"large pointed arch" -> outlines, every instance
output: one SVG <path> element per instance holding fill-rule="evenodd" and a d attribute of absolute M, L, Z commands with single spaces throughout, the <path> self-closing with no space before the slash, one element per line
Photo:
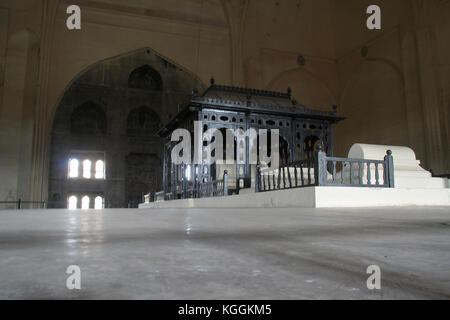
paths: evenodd
<path fill-rule="evenodd" d="M 97 181 L 96 193 L 112 195 L 108 199 L 108 207 L 126 207 L 125 199 L 135 197 L 133 201 L 139 198 L 138 192 L 149 192 L 148 188 L 142 188 L 138 191 L 124 185 L 126 181 L 140 181 L 154 192 L 161 187 L 162 163 L 151 159 L 161 159 L 164 148 L 163 141 L 156 133 L 162 124 L 178 111 L 179 104 L 186 101 L 191 96 L 193 88 L 204 89 L 205 87 L 201 80 L 167 61 L 149 49 L 143 49 L 95 64 L 71 81 L 71 85 L 64 94 L 53 117 L 49 158 L 50 164 L 49 194 L 59 193 L 64 197 L 76 191 L 70 183 L 65 191 L 61 187 L 67 178 L 67 168 L 60 164 L 67 163 L 67 154 L 78 153 L 90 161 L 90 174 L 79 180 L 76 188 L 82 189 L 90 187 L 81 185 L 96 177 L 93 168 L 97 160 L 103 159 L 105 183 Z M 129 166 L 142 168 L 137 172 L 147 172 L 147 175 L 133 173 L 131 178 L 126 179 L 125 162 L 127 154 L 152 155 L 139 157 Z M 65 177 L 60 173 L 65 170 Z M 132 79 L 130 86 L 130 74 Z M 131 190 L 131 194 L 125 195 Z"/>
<path fill-rule="evenodd" d="M 65 92 L 67 92 L 74 83 L 82 77 L 85 73 L 99 65 L 106 62 L 134 55 L 138 53 L 143 52 L 152 53 L 164 60 L 175 66 L 197 81 L 199 84 L 199 88 L 196 89 L 202 90 L 207 88 L 206 84 L 202 81 L 200 77 L 188 68 L 181 65 L 166 56 L 161 54 L 155 50 L 149 47 L 142 47 L 144 48 L 137 49 L 102 59 L 80 70 L 64 88 L 61 92 L 56 102 L 50 109 L 48 113 L 49 117 L 49 123 L 53 123 L 57 108 L 64 96 Z M 136 67 L 140 67 L 137 64 Z"/>

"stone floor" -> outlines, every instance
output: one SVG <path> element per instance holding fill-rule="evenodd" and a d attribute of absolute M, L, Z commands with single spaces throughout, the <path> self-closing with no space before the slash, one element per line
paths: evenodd
<path fill-rule="evenodd" d="M 345 209 L 162 209 L 86 211 L 0 211 L 0 299 L 203 299 L 385 299 L 450 298 L 450 208 L 411 208 Z M 66 267 L 77 264 L 81 269 L 81 290 L 67 290 L 66 285 Z M 368 265 L 378 265 L 381 269 L 381 290 L 369 291 L 366 286 Z"/>

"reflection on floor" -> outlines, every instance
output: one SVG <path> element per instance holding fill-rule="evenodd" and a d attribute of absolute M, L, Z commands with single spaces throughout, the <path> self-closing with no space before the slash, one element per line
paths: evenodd
<path fill-rule="evenodd" d="M 0 299 L 22 298 L 29 299 L 77 298 L 92 299 L 111 298 L 144 299 L 335 299 L 450 298 L 450 213 L 448 208 L 407 208 L 346 209 L 131 209 L 96 211 L 0 211 Z M 81 290 L 67 290 L 66 285 L 68 265 L 78 265 L 81 269 Z M 368 291 L 366 281 L 369 276 L 366 272 L 369 265 L 378 265 L 381 269 L 381 290 Z"/>

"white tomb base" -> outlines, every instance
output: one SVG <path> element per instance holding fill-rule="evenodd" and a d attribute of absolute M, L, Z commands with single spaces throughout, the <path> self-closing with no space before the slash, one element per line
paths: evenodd
<path fill-rule="evenodd" d="M 303 188 L 257 193 L 252 193 L 241 195 L 236 195 L 225 197 L 220 197 L 196 199 L 183 199 L 179 200 L 155 202 L 140 204 L 139 208 L 259 208 L 321 208 L 344 207 L 372 207 L 395 206 L 450 206 L 450 189 L 431 190 L 429 189 L 402 189 L 370 188 L 336 187 L 307 187 Z"/>
<path fill-rule="evenodd" d="M 275 191 L 255 193 L 253 188 L 242 190 L 240 195 L 197 199 L 186 199 L 146 203 L 140 204 L 139 208 L 256 208 L 260 207 L 271 208 L 320 208 L 343 207 L 373 207 L 396 206 L 450 206 L 450 196 L 449 179 L 443 178 L 433 178 L 429 172 L 420 167 L 420 161 L 416 160 L 415 151 L 406 147 L 354 144 L 350 150 L 348 158 L 379 160 L 383 158 L 387 150 L 392 150 L 394 161 L 395 188 L 342 187 L 318 186 Z M 366 171 L 363 176 L 368 176 Z"/>

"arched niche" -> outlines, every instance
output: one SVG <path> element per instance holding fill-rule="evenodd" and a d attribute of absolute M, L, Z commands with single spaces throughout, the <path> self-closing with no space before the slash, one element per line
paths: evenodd
<path fill-rule="evenodd" d="M 160 128 L 162 126 L 159 115 L 150 108 L 145 106 L 141 106 L 130 111 L 127 118 L 127 125 L 126 129 L 127 136 L 132 137 L 148 137 L 156 134 L 156 133 Z"/>
<path fill-rule="evenodd" d="M 126 164 L 125 189 L 127 205 L 131 205 L 131 207 L 136 207 L 137 203 L 142 200 L 142 195 L 149 192 L 154 193 L 161 190 L 162 184 L 161 182 L 162 178 L 162 174 L 157 170 L 161 165 L 161 160 L 156 154 L 132 152 L 126 156 Z"/>
<path fill-rule="evenodd" d="M 80 134 L 87 135 L 85 134 L 96 135 L 100 134 L 102 135 L 106 134 L 107 124 L 106 115 L 102 108 L 98 105 L 91 101 L 87 101 L 81 105 L 76 108 L 72 113 L 71 117 L 70 122 L 71 129 L 70 130 L 71 134 L 79 135 Z"/>
<path fill-rule="evenodd" d="M 162 79 L 160 74 L 154 69 L 148 65 L 144 65 L 132 71 L 129 77 L 128 82 L 128 88 L 157 91 L 161 91 L 163 87 Z"/>

